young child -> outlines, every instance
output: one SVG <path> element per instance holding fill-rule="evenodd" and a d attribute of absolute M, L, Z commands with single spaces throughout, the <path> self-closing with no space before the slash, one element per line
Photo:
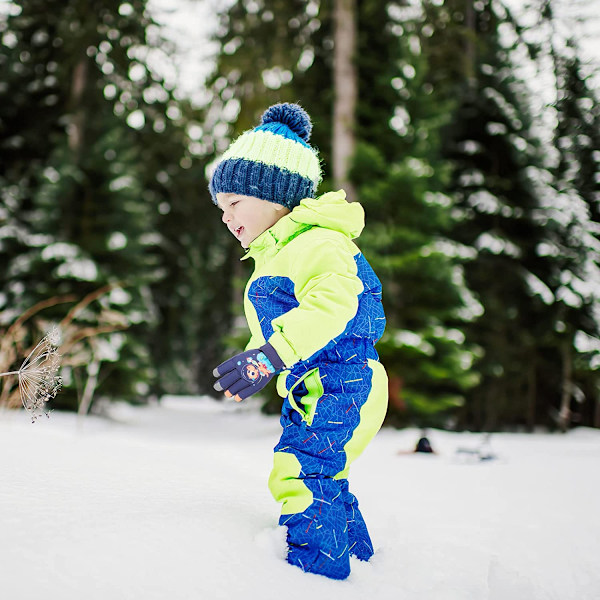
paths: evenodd
<path fill-rule="evenodd" d="M 307 113 L 297 104 L 277 104 L 266 110 L 258 127 L 241 135 L 222 157 L 210 181 L 211 198 L 223 211 L 222 220 L 247 251 L 243 259 L 253 257 L 256 266 L 245 290 L 244 308 L 252 336 L 246 350 L 215 368 L 216 389 L 239 401 L 262 389 L 277 373 L 277 391 L 284 399 L 281 418 L 282 436 L 276 447 L 269 487 L 276 501 L 283 503 L 280 524 L 287 527 L 288 562 L 306 571 L 344 580 L 350 573 L 350 555 L 366 561 L 374 554 L 372 544 L 355 496 L 348 490 L 348 469 L 381 427 L 387 408 L 387 376 L 374 348 L 385 328 L 380 281 L 352 239 L 358 237 L 364 226 L 364 209 L 357 203 L 347 203 L 343 190 L 314 197 L 321 175 L 318 155 L 308 143 L 312 125 Z"/>

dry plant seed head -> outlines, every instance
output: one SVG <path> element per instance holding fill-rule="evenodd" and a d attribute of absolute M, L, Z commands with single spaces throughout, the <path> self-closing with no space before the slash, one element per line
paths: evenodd
<path fill-rule="evenodd" d="M 33 422 L 41 415 L 49 416 L 45 406 L 46 402 L 54 398 L 62 385 L 62 381 L 58 373 L 60 365 L 60 357 L 57 347 L 60 339 L 60 335 L 56 326 L 38 343 L 23 363 L 18 372 L 19 388 L 22 402 L 24 407 L 30 414 Z"/>
<path fill-rule="evenodd" d="M 61 342 L 61 338 L 60 331 L 58 327 L 54 326 L 46 335 L 48 342 L 53 346 L 57 348 L 59 347 Z"/>

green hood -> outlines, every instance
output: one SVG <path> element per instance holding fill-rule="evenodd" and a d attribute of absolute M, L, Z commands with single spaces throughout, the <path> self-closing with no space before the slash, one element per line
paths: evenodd
<path fill-rule="evenodd" d="M 350 203 L 346 200 L 346 194 L 344 190 L 329 192 L 317 198 L 305 198 L 288 214 L 283 217 L 269 229 L 261 234 L 251 243 L 247 252 L 242 260 L 261 253 L 269 247 L 281 248 L 300 233 L 315 226 L 321 227 L 339 232 L 351 239 L 357 238 L 363 230 L 365 224 L 364 209 L 358 202 Z"/>
<path fill-rule="evenodd" d="M 310 198 L 304 199 L 288 216 L 298 224 L 305 224 L 322 227 L 340 232 L 352 239 L 357 238 L 363 230 L 365 223 L 364 210 L 360 204 L 347 202 L 345 190 L 341 190 L 334 192 L 329 192 L 315 199 Z"/>

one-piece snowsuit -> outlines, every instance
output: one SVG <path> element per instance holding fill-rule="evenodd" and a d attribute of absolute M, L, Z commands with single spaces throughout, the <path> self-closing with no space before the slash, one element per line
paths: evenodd
<path fill-rule="evenodd" d="M 387 376 L 374 347 L 384 331 L 385 318 L 381 301 L 381 283 L 352 239 L 358 237 L 364 226 L 364 212 L 359 203 L 347 203 L 344 191 L 326 193 L 318 199 L 306 199 L 252 242 L 246 256 L 255 258 L 255 270 L 246 287 L 244 306 L 252 336 L 247 348 L 260 347 L 266 340 L 275 348 L 287 368 L 277 379 L 277 391 L 284 398 L 281 420 L 283 431 L 275 450 L 273 471 L 268 482 L 275 500 L 283 503 L 280 524 L 287 526 L 288 561 L 307 571 L 338 579 L 345 579 L 350 573 L 350 554 L 367 561 L 373 553 L 372 544 L 355 497 L 349 492 L 347 477 L 350 464 L 362 451 L 380 428 L 387 408 Z"/>

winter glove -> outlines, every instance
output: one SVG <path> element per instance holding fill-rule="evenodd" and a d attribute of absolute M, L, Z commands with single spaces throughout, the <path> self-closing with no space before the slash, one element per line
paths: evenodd
<path fill-rule="evenodd" d="M 234 356 L 221 364 L 213 370 L 213 375 L 220 378 L 213 386 L 215 390 L 224 392 L 227 397 L 233 397 L 238 402 L 263 389 L 276 373 L 280 372 L 285 366 L 283 362 L 271 344 L 267 343 L 257 349 L 249 350 Z"/>

